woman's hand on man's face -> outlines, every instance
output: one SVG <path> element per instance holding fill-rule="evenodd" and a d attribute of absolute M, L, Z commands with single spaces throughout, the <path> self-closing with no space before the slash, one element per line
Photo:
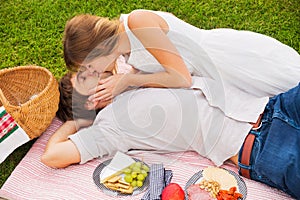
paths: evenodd
<path fill-rule="evenodd" d="M 96 87 L 90 90 L 90 94 L 92 94 L 89 98 L 88 100 L 92 102 L 105 101 L 111 100 L 112 99 L 116 96 L 124 91 L 128 88 L 128 82 L 126 78 L 128 76 L 124 74 L 116 74 L 114 75 L 104 79 L 101 79 Z"/>

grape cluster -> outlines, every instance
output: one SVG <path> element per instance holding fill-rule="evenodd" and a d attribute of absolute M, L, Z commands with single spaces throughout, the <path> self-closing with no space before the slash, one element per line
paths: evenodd
<path fill-rule="evenodd" d="M 124 180 L 128 183 L 130 183 L 132 187 L 142 187 L 144 182 L 144 181 L 148 175 L 149 169 L 150 171 L 149 167 L 141 162 L 135 162 L 128 167 L 123 170 L 124 175 L 125 173 Z"/>

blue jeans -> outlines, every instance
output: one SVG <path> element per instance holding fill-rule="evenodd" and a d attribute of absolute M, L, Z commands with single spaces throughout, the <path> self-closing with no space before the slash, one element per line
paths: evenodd
<path fill-rule="evenodd" d="M 250 173 L 251 179 L 261 182 L 284 191 L 294 197 L 300 200 L 300 83 L 299 85 L 282 94 L 277 95 L 270 99 L 265 109 L 262 119 L 262 125 L 260 129 L 256 130 L 251 130 L 249 134 L 254 134 L 256 136 L 251 155 L 250 166 L 239 166 L 241 167 L 250 169 Z M 241 148 L 240 154 L 241 156 L 242 149 Z"/>

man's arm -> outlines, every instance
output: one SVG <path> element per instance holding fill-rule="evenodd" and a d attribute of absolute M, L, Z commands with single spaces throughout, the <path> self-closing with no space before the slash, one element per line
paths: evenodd
<path fill-rule="evenodd" d="M 84 121 L 68 121 L 66 122 L 52 135 L 47 144 L 44 152 L 41 158 L 41 162 L 50 167 L 57 168 L 61 168 L 66 167 L 72 164 L 79 163 L 80 161 L 80 154 L 77 148 L 74 143 L 70 140 L 69 141 L 68 136 L 73 134 L 77 132 L 79 126 L 80 127 L 88 126 L 92 122 L 83 120 Z"/>

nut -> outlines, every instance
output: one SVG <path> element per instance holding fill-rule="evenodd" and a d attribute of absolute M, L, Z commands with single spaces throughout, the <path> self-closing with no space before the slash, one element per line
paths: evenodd
<path fill-rule="evenodd" d="M 199 184 L 199 187 L 204 190 L 209 192 L 211 197 L 216 198 L 216 197 L 219 192 L 220 188 L 220 184 L 218 182 L 211 180 L 207 180 L 206 179 L 202 180 Z"/>

